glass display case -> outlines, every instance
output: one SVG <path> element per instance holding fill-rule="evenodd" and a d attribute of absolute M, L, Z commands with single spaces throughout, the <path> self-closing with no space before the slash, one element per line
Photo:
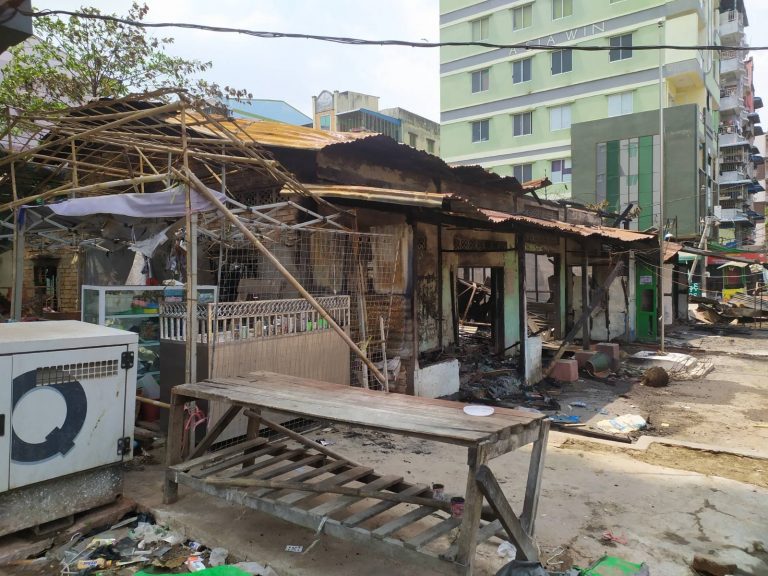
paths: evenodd
<path fill-rule="evenodd" d="M 160 325 L 159 308 L 162 303 L 185 302 L 186 294 L 184 287 L 170 286 L 103 286 L 83 285 L 82 290 L 82 321 L 90 323 L 113 327 L 137 333 L 139 337 L 139 346 L 137 372 L 139 387 L 154 388 L 159 378 Z M 213 286 L 198 286 L 198 302 L 202 304 L 217 302 L 217 288 Z M 148 396 L 154 396 L 151 391 L 146 390 Z"/>

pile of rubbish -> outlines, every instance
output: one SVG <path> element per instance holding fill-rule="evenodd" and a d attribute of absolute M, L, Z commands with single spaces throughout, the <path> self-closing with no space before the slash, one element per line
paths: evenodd
<path fill-rule="evenodd" d="M 698 296 L 689 296 L 689 319 L 694 322 L 705 325 L 756 322 L 763 322 L 768 320 L 768 296 L 764 293 L 754 294 L 734 294 L 727 300 L 719 300 Z"/>
<path fill-rule="evenodd" d="M 60 565 L 60 574 L 82 576 L 100 574 L 114 576 L 141 576 L 198 573 L 205 576 L 278 576 L 271 567 L 255 562 L 230 562 L 228 550 L 218 547 L 210 548 L 199 542 L 186 538 L 183 534 L 156 523 L 150 515 L 140 514 L 121 521 L 105 531 L 85 537 L 78 533 L 66 544 L 50 551 L 46 557 L 24 563 L 57 561 Z"/>

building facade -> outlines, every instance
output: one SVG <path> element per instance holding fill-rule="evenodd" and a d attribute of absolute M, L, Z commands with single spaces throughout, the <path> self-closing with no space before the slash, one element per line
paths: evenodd
<path fill-rule="evenodd" d="M 312 98 L 313 120 L 313 128 L 323 130 L 345 132 L 374 132 L 388 136 L 399 142 L 435 155 L 440 155 L 440 124 L 401 108 L 379 109 L 379 97 L 350 91 L 341 92 L 325 90 Z"/>
<path fill-rule="evenodd" d="M 754 94 L 754 62 L 752 58 L 745 59 L 747 45 L 744 28 L 750 24 L 743 0 L 721 0 L 719 23 L 721 42 L 725 45 L 743 49 L 725 50 L 721 56 L 720 80 L 721 84 L 719 142 L 720 153 L 719 172 L 719 205 L 715 210 L 714 240 L 727 247 L 740 249 L 765 243 L 758 241 L 756 232 L 759 227 L 764 227 L 765 217 L 764 211 L 755 206 L 757 194 L 764 194 L 764 187 L 758 180 L 758 168 L 764 161 L 756 142 L 763 134 L 757 109 L 762 108 L 762 100 Z"/>
<path fill-rule="evenodd" d="M 523 181 L 547 176 L 554 183 L 547 192 L 549 198 L 570 197 L 575 188 L 572 125 L 658 110 L 660 100 L 658 79 L 660 58 L 657 50 L 633 50 L 634 46 L 660 44 L 713 44 L 716 40 L 717 11 L 714 0 L 524 0 L 495 1 L 441 0 L 441 40 L 445 42 L 480 41 L 527 46 L 531 49 L 504 49 L 458 46 L 444 47 L 441 51 L 441 99 L 442 157 L 451 164 L 478 164 L 504 175 L 513 175 Z M 661 100 L 665 106 L 697 105 L 701 130 L 712 132 L 709 156 L 702 164 L 714 168 L 717 159 L 715 111 L 719 94 L 717 63 L 711 53 L 665 50 L 661 57 L 664 82 Z M 575 47 L 603 46 L 610 50 L 590 52 L 571 49 Z M 651 128 L 642 136 L 654 136 Z M 607 136 L 603 142 L 615 140 Z"/>

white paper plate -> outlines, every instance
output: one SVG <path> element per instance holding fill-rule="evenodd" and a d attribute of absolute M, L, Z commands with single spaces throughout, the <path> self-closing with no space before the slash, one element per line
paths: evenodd
<path fill-rule="evenodd" d="M 494 412 L 494 408 L 489 406 L 481 405 L 468 405 L 463 408 L 463 410 L 466 414 L 474 416 L 491 416 Z"/>

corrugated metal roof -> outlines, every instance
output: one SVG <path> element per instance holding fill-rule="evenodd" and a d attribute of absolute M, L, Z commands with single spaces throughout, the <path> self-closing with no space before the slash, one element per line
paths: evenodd
<path fill-rule="evenodd" d="M 613 228 L 600 228 L 574 224 L 553 220 L 546 220 L 524 215 L 510 214 L 491 210 L 481 209 L 478 211 L 483 214 L 492 222 L 498 224 L 510 222 L 527 225 L 538 228 L 564 232 L 584 237 L 597 237 L 626 242 L 633 242 L 654 240 L 656 236 L 635 231 Z"/>
<path fill-rule="evenodd" d="M 305 186 L 309 191 L 325 198 L 332 198 L 365 201 L 402 205 L 417 206 L 432 208 L 442 208 L 445 200 L 453 196 L 445 194 L 389 189 L 364 186 L 353 186 L 333 184 L 329 185 L 318 185 L 310 184 Z"/>
<path fill-rule="evenodd" d="M 236 119 L 230 120 L 218 119 L 222 126 L 236 135 L 241 135 L 241 140 L 247 142 L 248 138 L 261 145 L 279 147 L 313 150 L 319 150 L 329 145 L 349 142 L 373 136 L 369 133 L 347 133 L 323 131 L 310 128 L 277 122 L 261 121 L 245 119 Z M 189 123 L 196 131 L 214 136 L 221 136 L 221 132 L 207 122 L 205 127 L 196 125 L 194 120 L 196 116 L 193 112 L 187 114 L 193 118 Z M 168 123 L 177 125 L 181 123 L 180 116 L 176 115 L 167 119 Z"/>
<path fill-rule="evenodd" d="M 655 235 L 615 228 L 600 228 L 548 220 L 485 209 L 477 209 L 468 199 L 455 195 L 361 186 L 331 185 L 308 185 L 307 188 L 313 193 L 325 198 L 331 198 L 409 206 L 415 206 L 443 210 L 447 213 L 452 208 L 457 208 L 455 201 L 460 201 L 461 211 L 452 213 L 452 215 L 489 222 L 494 224 L 515 223 L 543 230 L 550 230 L 583 237 L 595 237 L 627 243 L 652 241 L 656 239 Z M 447 201 L 454 201 L 450 207 Z"/>
<path fill-rule="evenodd" d="M 312 119 L 308 116 L 286 102 L 281 100 L 261 99 L 236 99 L 224 98 L 223 102 L 233 113 L 236 118 L 252 118 L 268 121 L 274 121 L 299 126 L 306 126 L 312 124 Z"/>

